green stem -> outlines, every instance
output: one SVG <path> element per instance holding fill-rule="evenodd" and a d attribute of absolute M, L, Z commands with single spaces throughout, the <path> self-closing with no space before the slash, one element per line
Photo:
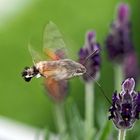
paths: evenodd
<path fill-rule="evenodd" d="M 114 79 L 115 83 L 115 90 L 120 91 L 121 89 L 121 83 L 123 82 L 124 78 L 124 77 L 122 69 L 122 65 L 118 65 L 120 64 L 114 66 L 115 76 L 115 81 Z"/>
<path fill-rule="evenodd" d="M 94 127 L 94 86 L 92 82 L 86 82 L 85 85 L 85 136 L 86 140 L 90 140 L 92 136 Z"/>
<path fill-rule="evenodd" d="M 124 78 L 123 70 L 122 69 L 122 65 L 117 64 L 114 66 L 114 70 L 115 74 L 114 73 L 115 77 L 114 79 L 115 83 L 115 90 L 120 91 L 121 89 L 121 83 L 123 82 Z M 120 129 L 122 130 L 119 130 L 119 133 L 118 140 L 125 140 L 125 133 L 126 133 L 124 129 Z"/>
<path fill-rule="evenodd" d="M 55 116 L 57 129 L 60 134 L 64 133 L 66 129 L 66 123 L 65 119 L 64 108 L 63 103 L 55 103 L 55 108 L 54 106 L 55 112 Z"/>
<path fill-rule="evenodd" d="M 126 132 L 126 130 L 124 129 L 120 129 L 119 132 L 118 140 L 125 140 Z"/>

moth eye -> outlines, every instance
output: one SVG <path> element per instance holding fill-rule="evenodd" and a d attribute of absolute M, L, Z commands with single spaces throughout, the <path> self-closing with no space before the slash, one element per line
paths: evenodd
<path fill-rule="evenodd" d="M 75 72 L 77 73 L 81 73 L 83 72 L 79 69 Z"/>

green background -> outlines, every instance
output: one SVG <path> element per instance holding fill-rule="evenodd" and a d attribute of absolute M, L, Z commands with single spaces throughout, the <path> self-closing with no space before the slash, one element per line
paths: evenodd
<path fill-rule="evenodd" d="M 37 0 L 32 2 L 30 5 L 14 16 L 6 23 L 0 27 L 0 64 L 1 68 L 0 73 L 0 115 L 9 117 L 15 120 L 17 120 L 33 126 L 43 128 L 47 126 L 54 130 L 54 123 L 52 118 L 53 114 L 53 102 L 47 97 L 44 89 L 42 85 L 43 82 L 42 79 L 35 79 L 28 83 L 24 82 L 21 76 L 21 72 L 25 66 L 29 66 L 32 65 L 32 60 L 27 47 L 29 42 L 39 50 L 43 49 L 42 48 L 42 34 L 45 26 L 48 21 L 52 21 L 57 24 L 60 29 L 66 36 L 66 38 L 70 39 L 74 45 L 70 45 L 70 49 L 77 55 L 78 50 L 84 43 L 85 34 L 87 30 L 92 29 L 96 31 L 97 35 L 97 41 L 100 42 L 102 49 L 103 47 L 102 58 L 102 65 L 100 83 L 108 96 L 111 100 L 111 95 L 114 90 L 113 66 L 107 59 L 106 54 L 104 51 L 104 41 L 106 37 L 109 30 L 109 25 L 115 16 L 115 11 L 117 4 L 122 1 L 114 0 L 68 0 Z M 133 25 L 133 38 L 135 47 L 137 51 L 138 56 L 140 56 L 139 50 L 140 40 L 140 7 L 139 9 L 140 1 L 138 0 L 126 0 L 130 5 L 132 13 L 131 17 Z M 70 94 L 67 100 L 72 97 L 77 104 L 80 110 L 82 117 L 84 117 L 84 88 L 83 84 L 79 78 L 71 79 Z M 96 87 L 95 99 L 96 105 L 95 104 L 96 112 L 96 125 L 98 126 L 102 124 L 101 119 L 107 119 L 107 114 L 109 106 L 108 102 L 104 98 L 99 92 L 98 87 Z M 138 136 L 137 134 L 133 132 L 133 135 Z M 137 124 L 137 127 L 140 127 L 140 124 Z M 133 130 L 138 131 L 138 128 Z"/>

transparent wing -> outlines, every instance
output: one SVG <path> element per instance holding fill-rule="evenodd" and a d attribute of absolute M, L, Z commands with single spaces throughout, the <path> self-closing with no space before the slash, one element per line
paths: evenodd
<path fill-rule="evenodd" d="M 30 53 L 34 64 L 38 62 L 43 60 L 40 54 L 39 55 L 39 51 L 38 53 L 37 51 L 33 49 L 33 48 L 29 43 L 28 48 Z"/>
<path fill-rule="evenodd" d="M 53 59 L 55 59 L 57 56 L 57 59 L 61 59 L 66 58 L 67 54 L 66 44 L 65 43 L 62 35 L 58 28 L 53 22 L 49 22 L 46 26 L 44 33 L 43 44 L 43 50 L 45 53 L 46 54 Z"/>

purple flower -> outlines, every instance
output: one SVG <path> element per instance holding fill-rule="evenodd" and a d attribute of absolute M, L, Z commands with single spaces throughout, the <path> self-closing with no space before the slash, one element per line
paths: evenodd
<path fill-rule="evenodd" d="M 133 52 L 130 52 L 125 58 L 123 64 L 123 69 L 125 78 L 132 77 L 136 80 L 134 81 L 137 81 L 139 77 L 139 68 L 136 54 L 133 50 Z"/>
<path fill-rule="evenodd" d="M 129 6 L 126 4 L 120 4 L 118 8 L 118 12 L 117 19 L 112 23 L 110 28 L 110 32 L 106 40 L 106 48 L 108 53 L 109 59 L 118 62 L 122 62 L 127 53 L 133 50 L 133 46 L 131 32 L 131 24 L 129 18 L 130 13 L 129 10 Z"/>
<path fill-rule="evenodd" d="M 95 32 L 89 31 L 91 32 L 87 32 L 86 36 L 85 43 L 84 47 L 79 50 L 79 63 L 83 64 L 86 68 L 87 70 L 86 74 L 83 75 L 83 79 L 88 82 L 93 80 L 93 78 L 96 79 L 98 78 L 100 67 L 101 61 L 100 52 L 99 54 L 100 46 L 97 42 L 96 44 L 95 36 L 96 38 Z M 92 53 L 97 52 L 94 54 Z"/>
<path fill-rule="evenodd" d="M 118 10 L 118 17 L 117 17 L 119 22 L 122 23 L 126 23 L 126 25 L 128 21 L 129 23 L 129 9 L 128 5 L 123 3 L 124 4 L 120 4 Z"/>
<path fill-rule="evenodd" d="M 136 92 L 134 89 L 135 85 L 135 82 L 133 78 L 127 78 L 122 84 L 122 89 L 120 93 L 115 92 L 113 95 L 112 100 L 112 105 L 109 110 L 110 114 L 109 119 L 112 119 L 113 122 L 118 129 L 127 129 L 131 128 L 134 124 L 137 118 L 138 119 L 139 119 L 140 107 L 140 92 Z"/>

